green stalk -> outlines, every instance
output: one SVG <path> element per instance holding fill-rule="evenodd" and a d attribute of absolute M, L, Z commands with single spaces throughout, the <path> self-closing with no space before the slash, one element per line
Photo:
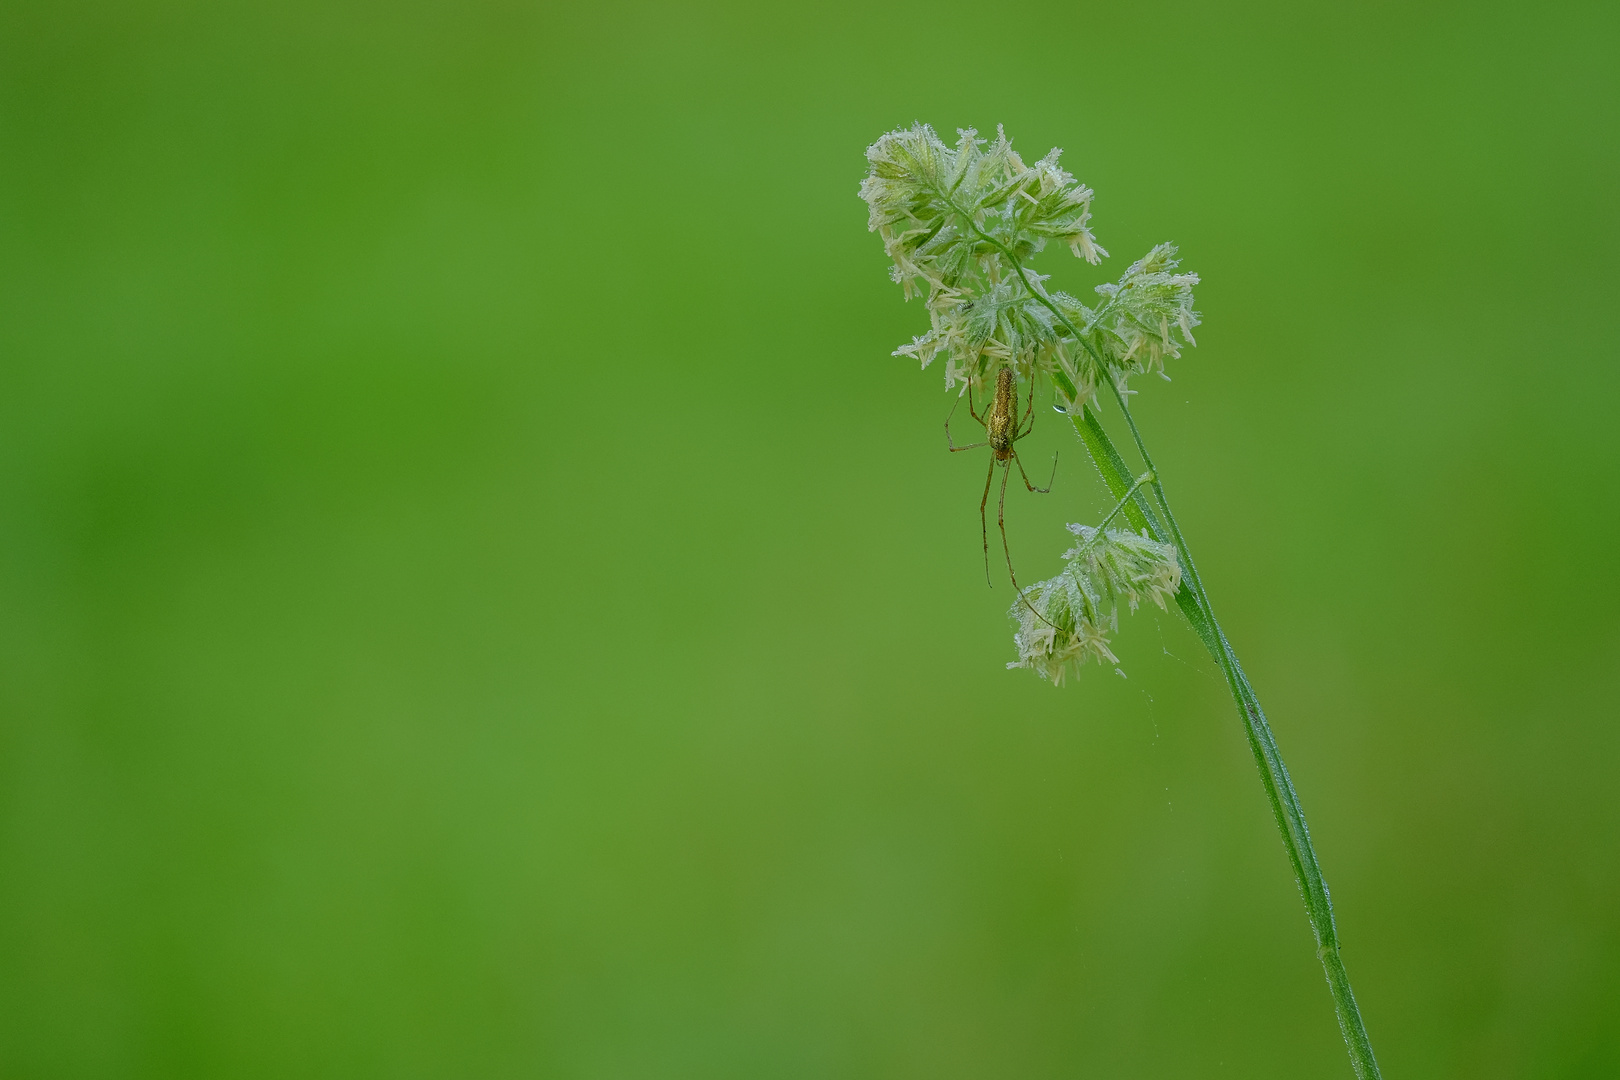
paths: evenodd
<path fill-rule="evenodd" d="M 1171 512 L 1159 476 L 1122 395 L 1115 386 L 1116 397 L 1145 465 L 1165 523 L 1133 482 L 1121 456 L 1090 405 L 1071 420 L 1110 491 L 1126 503 L 1127 519 L 1159 541 L 1174 544 L 1183 569 L 1183 586 L 1175 598 L 1202 642 L 1225 673 L 1307 910 L 1341 1030 L 1358 1080 L 1380 1080 L 1381 1076 L 1340 953 L 1339 943 L 1327 886 L 1311 842 L 1304 814 L 1275 740 L 1256 695 L 1216 618 L 1181 531 Z"/>

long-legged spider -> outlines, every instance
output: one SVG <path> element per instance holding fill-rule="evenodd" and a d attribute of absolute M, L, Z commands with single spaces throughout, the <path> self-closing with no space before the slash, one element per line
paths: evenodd
<path fill-rule="evenodd" d="M 1014 445 L 1030 433 L 1034 424 L 1034 379 L 1030 381 L 1029 403 L 1027 407 L 1027 426 L 1019 430 L 1015 377 L 1009 368 L 998 369 L 993 403 L 984 418 L 975 411 L 970 383 L 968 389 L 970 415 L 986 428 L 986 441 L 958 447 L 954 444 L 950 432 L 950 414 L 945 421 L 948 450 L 956 453 L 989 445 L 992 450 L 981 507 L 981 526 L 987 582 L 990 583 L 986 507 L 997 464 L 1004 467 L 998 509 L 998 520 L 1010 579 L 1015 590 L 1022 596 L 1012 564 L 1004 520 L 1006 491 L 1011 465 L 1016 463 L 1027 489 L 1035 493 L 1050 493 L 1052 482 L 1050 477 L 1047 488 L 1039 488 L 1031 484 Z M 1055 478 L 1056 453 L 1051 476 Z M 950 411 L 952 416 L 961 397 Z"/>

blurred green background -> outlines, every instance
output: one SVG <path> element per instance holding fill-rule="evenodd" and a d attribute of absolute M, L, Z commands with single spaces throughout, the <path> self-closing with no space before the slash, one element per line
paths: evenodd
<path fill-rule="evenodd" d="M 1128 679 L 1094 667 L 1063 691 L 1012 671 L 1007 586 L 984 587 L 976 512 L 984 459 L 945 454 L 941 377 L 887 355 L 927 321 L 893 286 L 856 194 L 866 144 L 894 125 L 1006 127 L 1026 154 L 1064 146 L 1067 166 L 1095 188 L 1101 271 L 1052 250 L 1037 265 L 1082 292 L 1167 238 L 1202 276 L 1200 345 L 1140 395 L 1138 411 L 1217 606 L 1271 714 L 1315 831 L 1369 1030 L 1390 1079 L 1620 1076 L 1620 578 L 1620 378 L 1613 341 L 1620 182 L 1616 6 L 1195 4 L 576 6 L 508 3 L 83 4 L 68 0 L 0 7 L 0 1073 L 7 1077 L 1122 1078 L 1350 1076 L 1302 909 L 1224 684 L 1178 617 L 1138 613 L 1116 640 Z M 1008 496 L 1014 550 L 1027 580 L 1052 573 L 1071 522 L 1110 505 L 1075 439 L 1045 412 L 1026 456 L 1062 455 L 1052 497 Z"/>

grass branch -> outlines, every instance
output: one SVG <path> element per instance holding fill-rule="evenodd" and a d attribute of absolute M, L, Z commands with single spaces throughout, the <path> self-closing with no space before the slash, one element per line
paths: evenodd
<path fill-rule="evenodd" d="M 1080 306 L 1088 324 L 1084 331 L 1025 269 L 1015 248 L 1039 249 L 1049 236 L 1067 236 L 1075 253 L 1096 262 L 1088 229 L 1090 191 L 1057 166 L 1057 150 L 1030 168 L 1014 153 L 1001 128 L 988 152 L 972 130 L 965 130 L 956 151 L 949 150 L 925 124 L 890 133 L 867 151 L 873 168 L 861 190 L 871 209 L 869 228 L 881 228 L 907 292 L 916 277 L 928 281 L 931 299 L 946 297 L 953 322 L 936 319 L 931 335 L 897 351 L 927 361 L 944 346 L 973 366 L 968 379 L 982 377 L 985 356 L 1016 371 L 1021 347 L 1031 380 L 1047 369 L 1064 409 L 1118 504 L 1093 534 L 1107 540 L 1104 527 L 1120 513 L 1158 545 L 1173 549 L 1182 577 L 1174 599 L 1227 680 L 1311 923 L 1339 1022 L 1358 1080 L 1380 1080 L 1380 1074 L 1345 970 L 1328 891 L 1294 787 L 1260 703 L 1220 625 L 1145 441 L 1129 408 L 1124 379 L 1162 362 L 1163 352 L 1177 354 L 1172 324 L 1191 342 L 1194 275 L 1171 275 L 1178 263 L 1173 245 L 1158 245 L 1115 285 L 1099 288 L 1111 298 L 1096 314 Z M 997 291 L 1014 276 L 1027 297 L 1046 309 L 1053 321 L 1022 314 L 998 353 L 988 351 L 985 337 L 966 334 L 962 317 L 974 303 L 963 296 L 996 294 L 998 306 L 1017 303 Z M 1097 413 L 1094 382 L 1108 384 L 1146 471 L 1135 481 Z M 1060 654 L 1057 675 L 1039 666 L 1053 656 L 1054 638 L 1031 646 L 1019 632 L 1021 663 L 1058 682 L 1070 654 Z M 1088 355 L 1095 374 L 1066 370 L 1065 335 Z M 1011 243 L 984 226 L 989 213 L 1011 232 Z M 899 221 L 919 226 L 897 237 L 889 230 Z M 1072 626 L 1068 649 L 1087 646 Z M 1042 348 L 1058 356 L 1048 369 L 1041 364 Z M 1093 654 L 1112 660 L 1104 638 Z M 957 194 L 972 168 L 974 180 L 964 195 Z M 1020 332 L 1038 342 L 1038 347 L 1020 346 Z M 1118 303 L 1125 322 L 1107 321 Z M 1026 189 L 1038 183 L 1040 200 Z M 1144 361 L 1136 350 L 1149 342 Z M 1160 550 L 1167 571 L 1170 553 Z M 974 238 L 966 249 L 957 238 Z M 948 189 L 942 178 L 955 173 Z"/>

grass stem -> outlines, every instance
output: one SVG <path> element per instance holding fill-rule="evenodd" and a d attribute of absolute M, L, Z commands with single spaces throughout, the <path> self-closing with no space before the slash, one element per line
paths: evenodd
<path fill-rule="evenodd" d="M 1109 489 L 1123 502 L 1129 521 L 1161 542 L 1173 543 L 1182 566 L 1183 586 L 1176 600 L 1208 651 L 1222 669 L 1239 712 L 1311 924 L 1341 1030 L 1357 1080 L 1382 1080 L 1344 965 L 1327 886 L 1310 838 L 1304 813 L 1271 730 L 1256 695 L 1217 620 L 1182 533 L 1172 513 L 1159 476 L 1123 395 L 1114 387 L 1116 399 L 1146 467 L 1162 518 L 1140 491 L 1140 481 L 1133 483 L 1123 460 L 1092 407 L 1087 406 L 1071 420 Z"/>

